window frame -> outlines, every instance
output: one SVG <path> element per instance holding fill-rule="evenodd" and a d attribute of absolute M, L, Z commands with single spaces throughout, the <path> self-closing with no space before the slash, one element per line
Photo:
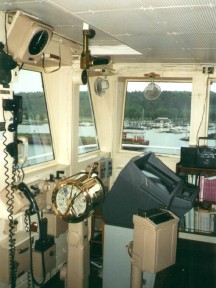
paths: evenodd
<path fill-rule="evenodd" d="M 78 153 L 78 158 L 80 159 L 84 159 L 88 158 L 92 155 L 93 155 L 97 154 L 100 150 L 100 142 L 99 140 L 97 127 L 94 108 L 92 97 L 92 95 L 91 86 L 89 82 L 85 85 L 79 85 L 79 104 L 80 102 L 80 87 L 83 86 L 87 86 L 87 89 L 89 100 L 93 123 L 94 124 L 95 132 L 96 135 L 95 138 L 97 146 L 97 148 L 93 150 L 88 151 L 83 153 L 79 153 L 79 137 L 80 139 L 79 130 L 79 126 L 78 129 L 78 145 L 77 149 Z M 78 127 L 80 123 L 80 112 L 78 115 Z M 80 106 L 79 108 L 79 113 L 80 111 Z"/>
<path fill-rule="evenodd" d="M 64 164 L 60 164 L 56 158 L 55 139 L 53 131 L 54 131 L 50 113 L 49 110 L 49 98 L 47 95 L 46 83 L 44 75 L 44 72 L 42 68 L 35 66 L 33 67 L 29 65 L 24 65 L 21 69 L 25 70 L 42 73 L 41 74 L 42 84 L 43 88 L 46 105 L 48 118 L 49 120 L 49 125 L 50 133 L 52 140 L 52 146 L 54 159 L 36 164 L 29 166 L 23 167 L 23 168 L 25 172 L 25 178 L 35 178 L 35 175 L 36 170 L 39 176 L 41 171 L 42 175 L 46 175 L 52 171 L 52 168 L 54 168 L 53 172 L 57 170 L 55 169 L 63 169 L 68 167 L 68 165 Z M 13 87 L 12 85 L 12 89 L 13 91 Z"/>
<path fill-rule="evenodd" d="M 145 153 L 145 150 L 141 151 L 123 149 L 122 144 L 122 136 L 124 124 L 125 110 L 126 98 L 128 82 L 150 82 L 150 81 L 149 77 L 148 79 L 140 77 L 135 77 L 131 78 L 125 78 L 124 89 L 123 102 L 123 106 L 121 120 L 121 124 L 119 140 L 119 152 L 124 153 L 136 154 L 139 153 Z M 191 98 L 192 100 L 193 86 L 193 77 L 180 77 L 182 78 L 176 77 L 162 77 L 164 78 L 155 79 L 155 83 L 161 82 L 166 83 L 191 83 L 192 87 L 191 94 Z M 155 152 L 155 154 L 167 157 L 176 157 L 180 158 L 178 154 L 172 154 L 164 153 L 164 151 L 162 152 Z M 190 114 L 190 120 L 189 125 L 191 125 L 191 119 L 192 103 L 191 101 Z M 157 147 L 163 149 L 163 146 Z M 190 129 L 189 131 L 189 138 L 190 136 Z M 165 150 L 166 149 L 168 148 L 164 146 Z M 181 149 L 179 148 L 177 146 L 176 149 Z M 175 147 L 172 148 L 174 151 Z M 151 147 L 150 145 L 147 147 Z"/>

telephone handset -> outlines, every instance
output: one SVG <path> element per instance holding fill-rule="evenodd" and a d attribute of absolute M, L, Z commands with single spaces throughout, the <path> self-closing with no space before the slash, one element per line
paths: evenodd
<path fill-rule="evenodd" d="M 14 158 L 16 163 L 18 163 L 22 165 L 26 162 L 28 154 L 28 140 L 26 137 L 22 136 L 21 136 L 15 140 L 15 141 L 8 144 L 6 148 L 7 152 L 11 155 L 10 156 Z"/>
<path fill-rule="evenodd" d="M 54 245 L 54 237 L 50 238 L 47 234 L 47 219 L 45 218 L 41 219 L 40 217 L 39 208 L 30 190 L 27 185 L 23 182 L 22 182 L 18 184 L 18 188 L 25 196 L 29 201 L 30 205 L 28 210 L 26 210 L 26 214 L 28 215 L 29 221 L 29 226 L 31 226 L 31 222 L 30 217 L 32 215 L 37 214 L 38 219 L 39 231 L 39 239 L 35 241 L 35 250 L 40 251 L 41 253 L 42 269 L 43 275 L 42 280 L 40 283 L 35 279 L 33 270 L 32 255 L 32 244 L 31 240 L 30 241 L 30 271 L 32 280 L 34 284 L 41 287 L 45 281 L 46 277 L 46 273 L 45 260 L 44 251 L 49 247 L 53 245 Z M 31 227 L 29 230 L 30 235 L 29 240 L 30 238 L 31 239 Z"/>
<path fill-rule="evenodd" d="M 19 163 L 20 165 L 24 164 L 27 159 L 28 153 L 28 141 L 26 137 L 18 137 L 17 128 L 18 130 L 18 125 L 22 123 L 23 110 L 22 106 L 23 102 L 22 100 L 22 96 L 18 95 L 13 95 L 13 99 L 3 99 L 3 110 L 6 111 L 11 111 L 13 114 L 13 123 L 9 124 L 8 128 L 8 132 L 9 131 L 14 133 L 14 142 L 8 144 L 6 147 L 7 152 L 14 158 L 15 164 Z"/>
<path fill-rule="evenodd" d="M 23 192 L 23 193 L 28 200 L 29 200 L 30 204 L 28 211 L 29 215 L 32 215 L 39 212 L 39 208 L 36 201 L 35 200 L 30 190 L 27 185 L 23 182 L 22 182 L 17 185 L 19 186 L 17 186 L 20 191 Z"/>
<path fill-rule="evenodd" d="M 26 211 L 29 207 L 29 202 L 22 192 L 17 189 L 14 191 L 13 198 L 13 215 L 17 215 L 19 213 L 23 211 Z M 4 188 L 0 193 L 0 208 L 1 206 L 0 212 L 0 216 L 3 218 L 7 217 L 8 213 L 7 205 L 8 197 L 7 198 L 8 193 L 12 194 L 13 193 L 11 185 L 6 188 L 8 189 Z"/>

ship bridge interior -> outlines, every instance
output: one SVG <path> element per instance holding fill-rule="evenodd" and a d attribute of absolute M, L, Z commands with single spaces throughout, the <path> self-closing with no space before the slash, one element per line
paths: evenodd
<path fill-rule="evenodd" d="M 216 69 L 216 0 L 210 0 L 79 0 L 0 0 L 0 256 L 0 288 L 62 287 L 67 288 L 187 288 L 215 287 L 216 204 Z"/>

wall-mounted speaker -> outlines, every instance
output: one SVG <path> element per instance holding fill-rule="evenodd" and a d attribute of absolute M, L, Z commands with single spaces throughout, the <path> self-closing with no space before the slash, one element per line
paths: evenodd
<path fill-rule="evenodd" d="M 8 51 L 12 56 L 15 61 L 23 63 L 36 63 L 41 57 L 42 53 L 43 53 L 52 37 L 53 31 L 52 27 L 43 23 L 38 19 L 31 16 L 20 11 L 14 12 L 8 12 L 7 15 L 7 47 Z"/>

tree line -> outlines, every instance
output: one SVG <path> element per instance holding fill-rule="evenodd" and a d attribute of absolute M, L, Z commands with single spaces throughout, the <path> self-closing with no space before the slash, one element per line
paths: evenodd
<path fill-rule="evenodd" d="M 189 122 L 190 118 L 191 102 L 191 92 L 185 91 L 162 91 L 160 95 L 157 99 L 153 100 L 149 100 L 144 98 L 144 91 L 134 91 L 132 92 L 127 92 L 126 96 L 125 113 L 125 119 L 135 120 L 139 120 L 144 118 L 146 120 L 154 120 L 159 117 L 166 117 L 175 122 L 176 121 Z M 210 103 L 210 122 L 216 122 L 216 93 L 211 92 Z"/>
<path fill-rule="evenodd" d="M 180 120 L 185 122 L 189 122 L 190 117 L 191 101 L 191 92 L 183 91 L 162 91 L 158 99 L 152 100 L 148 100 L 144 98 L 143 91 L 134 91 L 132 92 L 127 92 L 126 96 L 125 109 L 125 119 L 134 120 L 138 121 L 141 119 L 150 120 L 148 121 L 154 120 L 158 117 L 167 117 L 173 121 Z M 22 92 L 18 94 L 23 97 L 23 118 L 27 120 L 30 119 L 34 119 L 43 121 L 47 119 L 47 111 L 45 99 L 43 92 L 32 92 L 30 93 Z M 83 90 L 80 94 L 80 105 L 79 112 L 81 118 L 92 118 L 92 113 L 91 106 L 89 100 L 88 93 Z M 216 122 L 216 93 L 211 92 L 210 101 L 210 122 Z"/>

